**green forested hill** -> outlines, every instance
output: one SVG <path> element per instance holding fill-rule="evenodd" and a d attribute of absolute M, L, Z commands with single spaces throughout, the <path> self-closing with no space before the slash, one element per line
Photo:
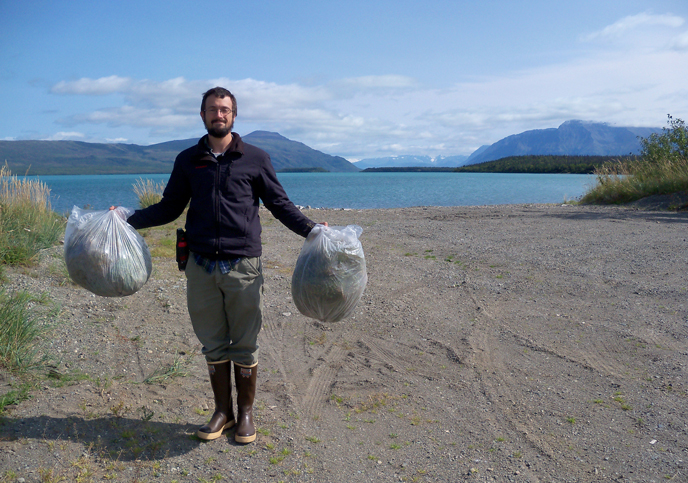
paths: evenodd
<path fill-rule="evenodd" d="M 0 164 L 6 162 L 13 174 L 51 175 L 56 174 L 126 174 L 149 173 L 171 173 L 173 161 L 179 151 L 160 149 L 160 145 L 144 146 L 129 144 L 104 144 L 73 141 L 0 141 Z"/>
<path fill-rule="evenodd" d="M 575 174 L 590 174 L 594 172 L 595 168 L 607 163 L 622 159 L 627 160 L 633 156 L 573 156 L 551 155 L 530 155 L 526 156 L 511 156 L 492 161 L 460 167 L 455 170 L 461 172 L 530 173 L 552 173 Z"/>

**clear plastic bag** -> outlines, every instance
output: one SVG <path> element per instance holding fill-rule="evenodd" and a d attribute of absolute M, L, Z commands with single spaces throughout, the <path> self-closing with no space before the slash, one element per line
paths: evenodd
<path fill-rule="evenodd" d="M 316 225 L 309 234 L 298 257 L 292 280 L 292 294 L 296 307 L 303 315 L 325 322 L 334 322 L 342 320 L 350 315 L 363 294 L 367 281 L 366 263 L 362 246 L 358 238 L 362 232 L 361 227 L 354 225 L 343 227 L 327 227 L 323 225 Z"/>
<path fill-rule="evenodd" d="M 65 236 L 64 248 L 65 262 L 70 276 L 74 282 L 95 294 L 107 297 L 119 297 L 134 294 L 146 283 L 152 271 L 152 262 L 150 252 L 145 241 L 126 220 L 133 213 L 132 209 L 121 207 L 107 211 L 84 210 L 74 206 L 68 220 Z"/>

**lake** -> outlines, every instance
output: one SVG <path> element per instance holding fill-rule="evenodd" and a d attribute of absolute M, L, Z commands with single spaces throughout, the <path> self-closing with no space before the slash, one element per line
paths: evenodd
<path fill-rule="evenodd" d="M 417 206 L 462 206 L 529 203 L 557 203 L 578 198 L 594 183 L 595 177 L 591 175 L 555 174 L 448 173 L 278 173 L 278 177 L 294 204 L 319 208 L 350 208 L 354 209 L 393 208 Z M 87 205 L 94 209 L 105 209 L 111 205 L 120 205 L 134 208 L 138 207 L 138 200 L 133 190 L 133 186 L 139 178 L 152 180 L 157 183 L 167 181 L 169 174 L 137 175 L 73 175 L 28 177 L 39 179 L 50 187 L 52 207 L 57 213 L 66 213 L 75 205 L 82 207 Z"/>

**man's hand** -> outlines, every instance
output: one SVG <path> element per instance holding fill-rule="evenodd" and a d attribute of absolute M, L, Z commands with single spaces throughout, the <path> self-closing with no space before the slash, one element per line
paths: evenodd
<path fill-rule="evenodd" d="M 127 218 L 123 211 L 117 211 L 116 214 L 117 215 L 121 218 L 126 221 Z M 115 206 L 110 206 L 109 209 L 109 211 L 113 211 L 117 209 L 119 207 Z"/>

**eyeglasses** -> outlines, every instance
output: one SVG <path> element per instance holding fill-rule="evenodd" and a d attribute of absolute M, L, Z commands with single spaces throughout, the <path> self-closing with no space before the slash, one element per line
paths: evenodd
<path fill-rule="evenodd" d="M 212 114 L 216 114 L 218 113 L 224 116 L 226 116 L 233 112 L 234 111 L 230 108 L 226 107 L 217 108 L 213 107 L 211 108 L 205 109 L 202 111 L 208 113 Z"/>

